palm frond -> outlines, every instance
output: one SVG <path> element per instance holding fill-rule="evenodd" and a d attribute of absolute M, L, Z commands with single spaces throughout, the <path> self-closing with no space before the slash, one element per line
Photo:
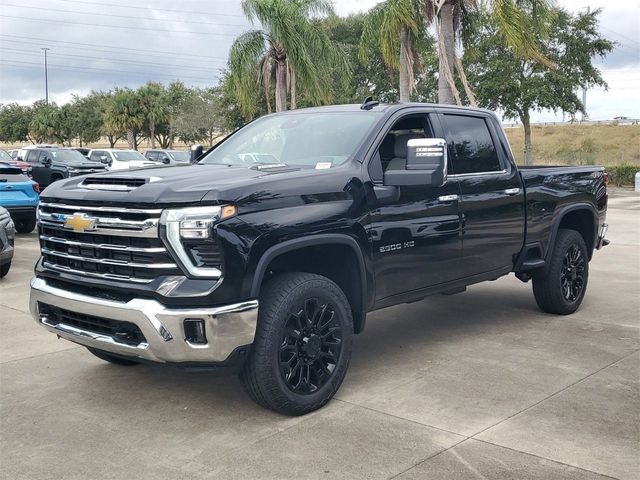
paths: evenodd
<path fill-rule="evenodd" d="M 262 75 L 265 71 L 263 67 L 266 53 L 266 44 L 264 31 L 259 30 L 252 30 L 245 33 L 236 39 L 231 48 L 229 59 L 229 83 L 243 113 L 248 116 L 254 115 L 256 108 L 255 95 L 257 90 L 256 86 L 264 82 Z"/>

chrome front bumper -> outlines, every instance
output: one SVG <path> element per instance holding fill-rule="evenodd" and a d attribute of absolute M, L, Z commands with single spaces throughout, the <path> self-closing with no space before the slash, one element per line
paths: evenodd
<path fill-rule="evenodd" d="M 67 340 L 86 346 L 125 356 L 134 357 L 161 363 L 204 362 L 224 362 L 237 347 L 252 344 L 257 324 L 258 301 L 253 300 L 235 304 L 203 309 L 168 309 L 157 301 L 137 298 L 125 303 L 74 293 L 51 286 L 42 278 L 34 277 L 31 282 L 30 309 L 35 321 L 51 332 Z M 146 341 L 134 346 L 119 342 L 111 336 L 84 330 L 62 323 L 48 323 L 47 315 L 41 315 L 38 308 L 38 302 L 83 314 L 133 323 L 141 329 Z M 183 323 L 184 319 L 202 319 L 205 323 L 207 344 L 191 344 L 185 338 Z"/>

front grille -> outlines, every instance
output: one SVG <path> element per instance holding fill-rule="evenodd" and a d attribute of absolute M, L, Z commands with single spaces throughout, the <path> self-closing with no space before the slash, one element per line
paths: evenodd
<path fill-rule="evenodd" d="M 41 202 L 39 211 L 40 223 L 39 227 L 41 251 L 45 268 L 79 275 L 141 283 L 147 283 L 160 276 L 169 275 L 180 275 L 181 272 L 159 238 L 157 226 L 161 209 L 130 209 L 118 207 L 94 206 L 75 206 L 64 204 Z M 79 229 L 86 228 L 90 231 L 74 231 L 74 220 L 81 219 Z"/>
<path fill-rule="evenodd" d="M 50 325 L 55 325 L 62 324 L 86 331 L 111 337 L 115 341 L 133 346 L 137 346 L 142 343 L 146 343 L 146 339 L 138 326 L 130 322 L 109 319 L 101 317 L 74 312 L 41 302 L 38 302 L 38 310 L 41 320 Z"/>

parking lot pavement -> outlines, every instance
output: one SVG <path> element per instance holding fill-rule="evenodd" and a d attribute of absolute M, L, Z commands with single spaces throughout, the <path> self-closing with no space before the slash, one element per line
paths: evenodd
<path fill-rule="evenodd" d="M 28 314 L 28 281 L 38 254 L 37 235 L 19 236 L 12 271 L 0 283 L 0 464 L 3 479 L 72 479 L 347 478 L 449 479 L 453 478 L 560 479 L 640 478 L 640 340 L 640 195 L 618 191 L 611 196 L 608 219 L 612 244 L 594 255 L 585 302 L 576 314 L 566 317 L 545 314 L 537 310 L 530 287 L 511 276 L 472 287 L 462 295 L 430 297 L 419 303 L 394 307 L 371 314 L 364 334 L 356 337 L 351 368 L 337 397 L 324 409 L 301 418 L 287 418 L 259 408 L 248 399 L 236 378 L 187 373 L 155 366 L 120 367 L 102 362 L 79 346 L 63 341 L 37 327 Z"/>

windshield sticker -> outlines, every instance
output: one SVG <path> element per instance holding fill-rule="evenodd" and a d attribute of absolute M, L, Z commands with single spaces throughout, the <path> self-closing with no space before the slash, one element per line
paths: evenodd
<path fill-rule="evenodd" d="M 315 169 L 327 169 L 331 168 L 332 164 L 332 162 L 320 162 L 316 164 Z"/>

